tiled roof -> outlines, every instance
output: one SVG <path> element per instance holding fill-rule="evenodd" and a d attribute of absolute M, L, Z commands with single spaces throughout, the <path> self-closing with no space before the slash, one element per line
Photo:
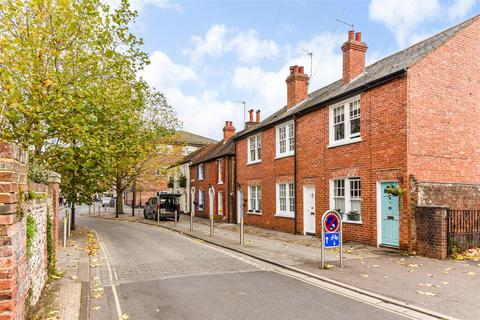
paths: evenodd
<path fill-rule="evenodd" d="M 365 72 L 347 84 L 343 85 L 340 79 L 320 89 L 309 94 L 307 99 L 288 110 L 286 105 L 256 125 L 238 132 L 234 137 L 238 139 L 248 134 L 256 132 L 263 128 L 269 127 L 280 121 L 291 117 L 295 114 L 306 112 L 314 107 L 324 105 L 325 103 L 349 94 L 361 89 L 367 85 L 372 84 L 386 78 L 406 71 L 411 66 L 420 60 L 426 55 L 439 47 L 459 32 L 480 18 L 479 14 L 460 24 L 448 29 L 398 52 L 384 58 L 366 67 Z"/>
<path fill-rule="evenodd" d="M 204 153 L 192 162 L 192 165 L 212 160 L 228 155 L 234 155 L 235 153 L 235 144 L 233 140 L 234 139 L 230 139 L 226 141 L 221 141 L 214 145 L 211 149 Z"/>
<path fill-rule="evenodd" d="M 200 148 L 185 156 L 173 165 L 170 167 L 173 167 L 190 162 L 194 162 L 206 153 L 213 149 L 213 147 L 217 144 L 215 143 L 211 143 L 206 146 Z"/>
<path fill-rule="evenodd" d="M 217 141 L 209 138 L 205 137 L 189 132 L 181 130 L 180 130 L 175 133 L 175 134 L 173 138 L 173 142 L 180 143 L 184 143 L 188 145 L 201 146 L 205 146 L 209 144 L 210 143 L 217 143 Z"/>

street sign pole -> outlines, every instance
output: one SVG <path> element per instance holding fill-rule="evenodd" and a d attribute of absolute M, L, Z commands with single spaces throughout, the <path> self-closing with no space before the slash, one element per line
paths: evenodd
<path fill-rule="evenodd" d="M 174 221 L 174 226 L 177 227 L 178 212 L 178 210 L 175 210 Z"/>
<path fill-rule="evenodd" d="M 243 246 L 244 244 L 244 222 L 243 215 L 240 219 L 240 245 Z"/>
<path fill-rule="evenodd" d="M 213 238 L 214 238 L 214 224 L 213 213 L 211 213 L 210 216 L 210 237 Z"/>
<path fill-rule="evenodd" d="M 194 213 L 193 210 L 191 210 L 190 215 L 190 231 L 193 231 L 193 217 Z"/>
<path fill-rule="evenodd" d="M 333 210 L 328 210 L 322 215 L 321 222 L 321 235 L 322 239 L 321 252 L 321 268 L 324 269 L 325 267 L 325 248 L 339 248 L 339 257 L 340 261 L 339 263 L 340 267 L 343 267 L 343 241 L 342 222 L 341 215 L 337 211 Z"/>

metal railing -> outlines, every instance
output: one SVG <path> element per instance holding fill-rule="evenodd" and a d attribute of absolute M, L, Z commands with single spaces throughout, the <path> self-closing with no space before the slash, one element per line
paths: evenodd
<path fill-rule="evenodd" d="M 448 251 L 450 255 L 454 247 L 461 250 L 480 246 L 480 210 L 447 210 L 447 231 Z"/>

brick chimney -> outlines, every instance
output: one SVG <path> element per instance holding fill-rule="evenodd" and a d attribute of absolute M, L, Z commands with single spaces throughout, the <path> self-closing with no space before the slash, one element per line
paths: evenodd
<path fill-rule="evenodd" d="M 254 120 L 254 111 L 255 110 L 251 109 L 247 112 L 249 112 L 249 118 L 247 122 L 245 124 L 246 128 L 248 128 L 256 124 L 256 122 Z"/>
<path fill-rule="evenodd" d="M 361 40 L 361 33 L 359 32 L 355 33 L 352 29 L 348 34 L 348 40 L 342 45 L 343 59 L 343 76 L 342 80 L 343 84 L 348 84 L 351 80 L 365 71 L 365 57 L 368 46 Z"/>
<path fill-rule="evenodd" d="M 232 121 L 226 121 L 225 125 L 223 129 L 223 140 L 226 141 L 227 141 L 232 138 L 234 134 L 236 129 L 235 128 L 233 125 Z"/>
<path fill-rule="evenodd" d="M 289 109 L 304 100 L 308 97 L 308 88 L 309 76 L 304 73 L 304 67 L 296 65 L 290 67 L 290 75 L 286 78 L 287 88 L 287 108 Z"/>
<path fill-rule="evenodd" d="M 256 118 L 255 122 L 258 124 L 260 121 L 260 110 L 256 110 Z"/>

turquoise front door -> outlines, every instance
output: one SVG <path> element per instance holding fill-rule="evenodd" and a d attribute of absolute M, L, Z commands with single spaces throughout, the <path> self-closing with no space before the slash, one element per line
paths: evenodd
<path fill-rule="evenodd" d="M 399 245 L 399 201 L 398 196 L 392 196 L 386 193 L 386 189 L 388 185 L 398 186 L 398 182 L 382 182 L 381 186 L 381 244 L 384 245 L 398 247 Z"/>

